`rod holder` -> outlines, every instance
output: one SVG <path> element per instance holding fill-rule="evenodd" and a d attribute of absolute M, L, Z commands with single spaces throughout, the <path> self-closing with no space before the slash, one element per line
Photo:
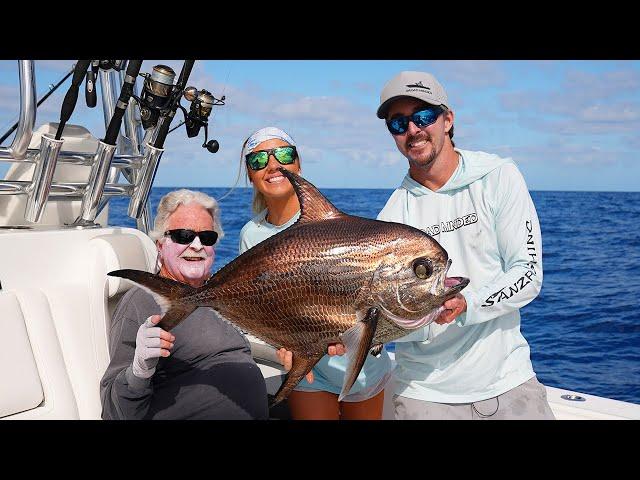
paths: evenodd
<path fill-rule="evenodd" d="M 40 153 L 37 159 L 31 186 L 30 185 L 25 211 L 25 219 L 30 222 L 37 223 L 41 218 L 51 189 L 52 181 L 57 161 L 64 139 L 56 140 L 54 136 L 49 134 L 43 134 L 41 138 Z"/>
<path fill-rule="evenodd" d="M 76 225 L 82 225 L 93 224 L 97 214 L 100 201 L 103 195 L 104 189 L 110 169 L 112 160 L 116 150 L 116 145 L 110 145 L 100 141 L 95 155 L 88 182 L 82 202 L 81 206 L 80 215 L 73 224 Z"/>
<path fill-rule="evenodd" d="M 138 181 L 135 187 L 129 204 L 128 215 L 132 218 L 139 219 L 142 215 L 147 202 L 160 159 L 164 151 L 147 143 L 145 155 L 140 171 L 138 173 Z"/>

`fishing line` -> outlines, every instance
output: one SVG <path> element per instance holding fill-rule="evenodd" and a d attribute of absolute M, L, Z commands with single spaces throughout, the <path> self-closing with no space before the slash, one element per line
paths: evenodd
<path fill-rule="evenodd" d="M 218 199 L 218 202 L 222 200 L 231 194 L 231 193 L 237 186 L 241 175 L 243 162 L 242 153 L 241 153 L 240 162 L 239 161 L 238 172 L 235 181 L 233 185 L 223 196 Z M 223 85 L 223 89 L 222 93 L 224 96 L 224 91 L 226 90 L 226 86 L 228 82 L 230 74 L 230 68 L 229 68 L 225 82 Z M 241 148 L 241 152 L 243 151 L 246 144 L 246 140 Z"/>

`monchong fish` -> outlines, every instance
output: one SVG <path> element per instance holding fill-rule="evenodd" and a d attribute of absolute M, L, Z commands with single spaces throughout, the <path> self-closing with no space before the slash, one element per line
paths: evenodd
<path fill-rule="evenodd" d="M 146 272 L 126 269 L 108 273 L 135 282 L 152 294 L 164 314 L 159 326 L 169 331 L 198 307 L 211 307 L 224 318 L 276 348 L 283 347 L 293 352 L 293 365 L 271 405 L 281 402 L 327 351 L 329 344 L 339 342 L 345 345 L 348 366 L 339 400 L 347 394 L 355 381 L 368 354 L 379 354 L 383 344 L 406 335 L 412 330 L 430 324 L 443 310 L 442 303 L 462 290 L 470 281 L 465 277 L 446 277 L 451 262 L 447 253 L 433 238 L 421 230 L 402 224 L 373 220 L 345 214 L 332 205 L 312 184 L 281 167 L 280 172 L 292 183 L 300 202 L 301 214 L 296 223 L 245 252 L 221 269 L 202 287 L 196 288 Z"/>

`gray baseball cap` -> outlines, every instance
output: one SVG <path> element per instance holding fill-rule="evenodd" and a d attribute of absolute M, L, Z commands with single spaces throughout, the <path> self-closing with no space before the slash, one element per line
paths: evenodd
<path fill-rule="evenodd" d="M 428 73 L 415 71 L 403 71 L 387 82 L 382 91 L 380 97 L 380 105 L 377 111 L 377 117 L 383 119 L 386 117 L 387 111 L 393 101 L 401 97 L 412 97 L 423 101 L 433 105 L 441 105 L 449 109 L 447 95 L 443 87 L 434 76 Z"/>

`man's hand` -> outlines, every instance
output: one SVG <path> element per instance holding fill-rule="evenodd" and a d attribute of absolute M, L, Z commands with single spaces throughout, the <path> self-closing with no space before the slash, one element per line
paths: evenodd
<path fill-rule="evenodd" d="M 160 321 L 160 315 L 152 315 L 139 327 L 136 338 L 136 347 L 132 364 L 132 371 L 135 376 L 141 378 L 149 378 L 155 373 L 156 367 L 160 357 L 167 357 L 171 354 L 169 351 L 174 345 L 175 336 L 155 325 Z"/>
<path fill-rule="evenodd" d="M 446 301 L 443 305 L 445 309 L 439 316 L 435 321 L 438 324 L 445 324 L 453 322 L 458 316 L 467 310 L 467 305 L 465 297 L 459 293 L 453 297 Z"/>

